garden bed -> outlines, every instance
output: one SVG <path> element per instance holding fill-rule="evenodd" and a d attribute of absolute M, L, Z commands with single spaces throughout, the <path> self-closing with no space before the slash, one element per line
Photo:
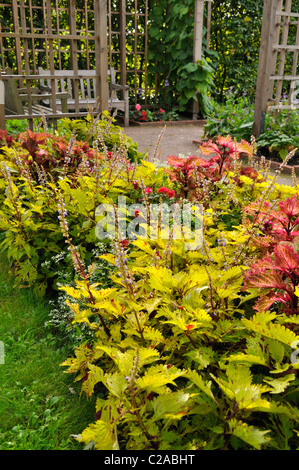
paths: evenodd
<path fill-rule="evenodd" d="M 208 158 L 171 156 L 163 163 L 147 161 L 111 121 L 61 121 L 57 133 L 26 131 L 15 141 L 3 132 L 3 154 L 0 169 L 0 215 L 1 249 L 10 256 L 7 271 L 13 271 L 16 286 L 29 286 L 46 299 L 51 294 L 56 307 L 49 312 L 49 324 L 62 334 L 69 346 L 68 356 L 61 365 L 81 383 L 81 392 L 96 407 L 87 427 L 85 418 L 71 435 L 86 448 L 113 451 L 120 450 L 201 449 L 205 450 L 298 449 L 299 412 L 296 397 L 298 386 L 298 284 L 299 258 L 297 240 L 299 202 L 296 187 L 279 185 L 260 176 L 257 168 L 235 168 L 233 156 L 253 155 L 250 143 L 220 136 L 213 142 L 202 142 L 200 152 Z M 164 207 L 172 211 L 172 232 L 168 219 L 164 223 Z M 277 430 L 278 413 L 284 434 Z M 177 229 L 183 228 L 183 237 L 177 237 Z M 159 234 L 152 233 L 157 221 Z M 155 216 L 157 204 L 162 210 Z"/>

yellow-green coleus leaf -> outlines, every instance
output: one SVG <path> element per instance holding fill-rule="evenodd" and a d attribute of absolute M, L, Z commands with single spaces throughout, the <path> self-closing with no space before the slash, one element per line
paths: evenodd
<path fill-rule="evenodd" d="M 96 450 L 119 450 L 119 445 L 118 443 L 116 426 L 112 423 L 101 420 L 97 420 L 96 422 L 91 424 L 84 430 L 80 436 L 76 436 L 78 441 L 87 444 L 93 442 Z"/>
<path fill-rule="evenodd" d="M 230 400 L 237 402 L 239 409 L 244 409 L 251 410 L 255 409 L 264 410 L 270 410 L 270 402 L 262 398 L 262 394 L 269 391 L 269 387 L 252 383 L 252 376 L 249 367 L 241 364 L 233 364 L 228 365 L 225 378 L 221 378 L 215 377 L 212 373 L 211 375 L 215 381 Z"/>
<path fill-rule="evenodd" d="M 253 426 L 249 426 L 248 424 L 234 418 L 228 422 L 229 426 L 229 433 L 237 437 L 245 442 L 254 448 L 260 450 L 263 445 L 270 441 L 271 438 L 269 436 L 265 436 L 271 431 L 269 430 L 261 430 L 258 428 Z"/>
<path fill-rule="evenodd" d="M 252 320 L 242 319 L 242 322 L 248 330 L 254 331 L 257 333 L 267 337 L 281 342 L 290 346 L 296 339 L 299 339 L 297 335 L 291 330 L 282 325 L 275 323 L 260 321 L 257 315 L 255 315 Z"/>
<path fill-rule="evenodd" d="M 166 385 L 170 384 L 175 385 L 175 379 L 185 374 L 185 371 L 180 370 L 173 366 L 161 365 L 157 365 L 151 367 L 140 377 L 136 381 L 136 386 L 141 389 L 145 389 L 148 391 L 157 392 Z"/>

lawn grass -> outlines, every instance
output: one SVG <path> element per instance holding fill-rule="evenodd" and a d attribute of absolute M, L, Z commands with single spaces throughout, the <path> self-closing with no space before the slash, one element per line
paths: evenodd
<path fill-rule="evenodd" d="M 42 301 L 35 296 L 30 289 L 17 289 L 7 271 L 7 264 L 1 256 L 0 261 L 0 340 L 4 346 L 4 364 L 0 363 L 0 450 L 74 450 L 83 448 L 71 435 L 80 433 L 94 418 L 94 412 L 95 406 L 83 396 L 79 398 L 79 385 L 74 383 L 74 377 L 64 373 L 63 369 L 60 365 L 71 353 L 64 341 L 48 329 L 45 325 L 50 308 L 46 301 Z"/>

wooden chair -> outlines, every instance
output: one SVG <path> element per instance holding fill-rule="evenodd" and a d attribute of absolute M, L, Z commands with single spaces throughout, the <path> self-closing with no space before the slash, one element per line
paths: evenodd
<path fill-rule="evenodd" d="M 79 110 L 88 110 L 92 108 L 98 109 L 98 100 L 96 94 L 96 78 L 95 80 L 96 70 L 78 70 L 78 98 Z M 129 86 L 123 86 L 115 83 L 115 72 L 114 67 L 107 71 L 110 78 L 110 88 L 111 94 L 108 103 L 110 109 L 115 109 L 123 111 L 124 115 L 124 122 L 125 126 L 129 126 Z M 74 80 L 75 75 L 73 70 L 55 70 L 54 75 L 58 76 L 57 80 L 55 80 L 56 93 L 61 92 L 68 92 L 71 96 L 67 102 L 68 110 L 75 110 L 76 106 Z M 41 78 L 40 82 L 42 86 L 46 86 L 51 90 L 51 80 L 45 77 L 51 75 L 50 70 L 45 70 L 40 67 L 38 70 L 39 75 L 46 78 L 45 79 Z M 123 96 L 123 99 L 119 99 L 116 92 L 122 92 Z M 60 107 L 59 99 L 56 106 Z"/>
<path fill-rule="evenodd" d="M 5 115 L 10 116 L 20 119 L 26 118 L 30 115 L 28 107 L 23 105 L 30 100 L 32 104 L 31 109 L 31 116 L 41 117 L 44 115 L 54 115 L 53 110 L 48 106 L 46 106 L 42 103 L 46 100 L 53 99 L 52 94 L 45 92 L 41 89 L 34 87 L 30 87 L 30 98 L 27 92 L 27 88 L 18 88 L 16 80 L 13 77 L 12 69 L 6 68 L 2 76 L 9 75 L 11 78 L 4 79 L 5 93 Z M 70 93 L 58 93 L 56 96 L 61 105 L 61 109 L 56 111 L 57 114 L 68 113 L 67 101 L 70 97 Z"/>

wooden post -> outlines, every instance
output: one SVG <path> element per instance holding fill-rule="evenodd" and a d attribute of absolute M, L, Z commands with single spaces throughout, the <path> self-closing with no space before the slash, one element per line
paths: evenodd
<path fill-rule="evenodd" d="M 5 130 L 5 89 L 3 80 L 1 78 L 1 73 L 0 76 L 0 129 Z"/>
<path fill-rule="evenodd" d="M 126 85 L 126 1 L 124 0 L 120 0 L 120 70 L 121 72 L 120 77 L 120 81 L 121 85 Z"/>
<path fill-rule="evenodd" d="M 273 42 L 274 44 L 278 44 L 279 42 L 281 26 L 281 15 L 276 15 L 276 23 L 274 29 L 274 33 Z M 273 55 L 272 57 L 273 61 L 272 66 L 272 71 L 274 72 L 276 68 L 277 59 L 278 53 L 277 49 L 276 51 L 273 51 Z M 269 86 L 269 93 L 270 99 L 272 95 L 274 90 L 274 80 L 271 80 L 271 82 Z M 283 10 L 283 6 L 284 0 L 278 0 L 277 6 L 277 10 L 281 12 Z"/>
<path fill-rule="evenodd" d="M 26 36 L 27 32 L 25 9 L 26 8 L 24 0 L 20 0 L 20 12 L 22 32 L 22 35 L 24 35 L 23 40 L 24 59 L 25 63 L 25 72 L 28 77 L 30 74 L 30 63 L 29 59 L 28 40 Z M 26 78 L 26 85 L 28 100 L 28 114 L 32 116 L 32 109 L 31 86 L 31 81 Z M 28 121 L 29 129 L 33 131 L 33 119 L 29 117 Z"/>
<path fill-rule="evenodd" d="M 75 78 L 78 74 L 78 48 L 77 39 L 71 39 L 71 65 Z M 76 15 L 75 0 L 69 0 L 69 9 L 70 17 L 69 21 L 70 27 L 70 34 L 76 36 Z M 75 110 L 77 112 L 79 112 L 79 84 L 78 79 L 74 78 L 74 88 Z"/>
<path fill-rule="evenodd" d="M 21 50 L 20 37 L 16 37 L 15 40 L 16 53 L 17 65 L 17 72 L 20 76 L 22 73 L 22 63 Z M 20 34 L 19 22 L 18 9 L 17 0 L 12 0 L 12 10 L 13 14 L 14 30 L 16 34 Z"/>
<path fill-rule="evenodd" d="M 194 33 L 193 56 L 193 60 L 195 64 L 201 59 L 202 53 L 202 38 L 203 28 L 204 6 L 204 0 L 195 0 L 195 4 L 194 27 Z M 193 120 L 197 119 L 199 111 L 199 103 L 195 101 L 193 103 Z"/>
<path fill-rule="evenodd" d="M 299 18 L 297 18 L 297 22 L 296 43 L 297 49 L 294 53 L 293 60 L 292 75 L 296 77 L 298 63 L 299 47 Z M 296 79 L 291 81 L 290 87 L 289 98 L 289 105 L 293 105 L 296 98 L 296 95 L 298 95 L 298 90 L 297 92 L 296 87 L 298 87 L 299 83 L 298 78 L 296 81 Z"/>
<path fill-rule="evenodd" d="M 211 28 L 211 24 L 212 6 L 212 0 L 207 0 L 207 31 L 206 36 L 207 46 L 207 50 L 211 49 L 210 48 L 210 42 Z"/>
<path fill-rule="evenodd" d="M 267 103 L 270 97 L 268 92 L 271 88 L 270 77 L 273 65 L 273 40 L 275 20 L 278 0 L 264 0 L 264 7 L 262 27 L 258 72 L 256 87 L 255 108 L 254 117 L 253 134 L 256 138 L 264 131 L 265 117 L 266 115 Z"/>
<path fill-rule="evenodd" d="M 96 74 L 100 76 L 96 81 L 96 95 L 100 100 L 100 111 L 108 110 L 108 72 L 107 49 L 108 51 L 107 42 L 107 4 L 106 0 L 94 0 L 94 12 L 95 34 L 95 48 L 96 70 Z"/>

